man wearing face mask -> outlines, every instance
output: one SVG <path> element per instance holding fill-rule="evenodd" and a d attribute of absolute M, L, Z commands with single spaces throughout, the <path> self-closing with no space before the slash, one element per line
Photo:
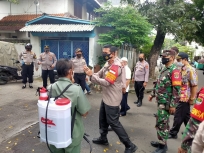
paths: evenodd
<path fill-rule="evenodd" d="M 108 145 L 107 135 L 108 133 L 108 129 L 109 125 L 110 125 L 112 129 L 118 136 L 120 140 L 125 146 L 125 152 L 123 153 L 131 153 L 136 152 L 137 148 L 130 140 L 125 130 L 119 121 L 120 111 L 120 110 L 119 106 L 122 99 L 122 93 L 126 93 L 126 81 L 125 70 L 122 66 L 120 62 L 120 60 L 116 55 L 117 48 L 113 46 L 111 48 L 111 45 L 107 45 L 103 47 L 103 56 L 106 61 L 107 61 L 103 68 L 98 72 L 93 74 L 93 72 L 87 67 L 83 68 L 88 76 L 90 76 L 90 81 L 97 84 L 101 85 L 103 90 L 102 100 L 100 108 L 99 117 L 99 121 L 100 135 L 102 135 L 98 138 L 93 139 L 93 143 L 97 144 Z"/>
<path fill-rule="evenodd" d="M 74 77 L 75 83 L 79 84 L 84 92 L 85 89 L 86 74 L 84 72 L 84 66 L 87 66 L 85 59 L 82 56 L 82 50 L 79 48 L 77 48 L 75 52 L 76 57 L 72 59 L 74 72 Z"/>
<path fill-rule="evenodd" d="M 90 104 L 88 100 L 84 94 L 80 86 L 76 84 L 73 84 L 73 76 L 72 61 L 65 59 L 61 59 L 57 62 L 56 67 L 57 73 L 59 77 L 59 79 L 53 84 L 49 86 L 48 87 L 49 93 L 52 87 L 52 97 L 55 97 L 59 95 L 65 88 L 71 84 L 71 86 L 63 93 L 63 97 L 70 99 L 72 103 L 71 108 L 72 116 L 74 111 L 76 108 L 76 114 L 73 128 L 72 137 L 72 142 L 68 147 L 64 148 L 57 148 L 53 145 L 49 145 L 53 153 L 80 153 L 81 151 L 81 142 L 83 138 L 84 134 L 84 132 L 83 117 L 87 116 L 88 112 L 91 108 Z"/>
<path fill-rule="evenodd" d="M 137 62 L 135 67 L 134 70 L 132 78 L 132 81 L 134 81 L 134 86 L 137 98 L 137 101 L 133 103 L 137 104 L 137 107 L 141 107 L 142 106 L 142 102 L 144 95 L 144 91 L 148 81 L 149 75 L 149 65 L 145 60 L 144 54 L 142 53 L 140 54 L 139 55 L 139 61 Z"/>
<path fill-rule="evenodd" d="M 188 59 L 188 54 L 184 53 L 185 52 L 180 52 L 176 58 L 178 63 L 182 66 L 181 68 L 182 80 L 181 93 L 179 102 L 177 108 L 176 106 L 176 111 L 174 117 L 174 121 L 173 126 L 169 133 L 169 138 L 173 138 L 175 139 L 177 138 L 177 134 L 179 131 L 181 126 L 183 122 L 185 125 L 186 126 L 190 118 L 190 105 L 193 105 L 196 97 L 197 92 L 198 78 L 195 68 L 194 68 L 189 64 Z"/>
<path fill-rule="evenodd" d="M 164 50 L 161 56 L 162 56 L 162 62 L 165 66 L 160 73 L 159 78 L 158 76 L 157 81 L 155 84 L 154 89 L 150 97 L 149 96 L 149 101 L 153 101 L 152 100 L 155 96 L 158 104 L 158 109 L 156 117 L 156 124 L 157 136 L 159 140 L 158 142 L 156 141 L 152 141 L 151 144 L 153 147 L 157 147 L 157 149 L 153 152 L 151 153 L 166 153 L 167 149 L 167 142 L 169 131 L 169 118 L 170 114 L 174 114 L 176 105 L 179 101 L 180 97 L 181 75 L 180 72 L 173 63 L 175 58 L 176 54 L 174 50 Z"/>
<path fill-rule="evenodd" d="M 26 51 L 22 52 L 19 56 L 19 60 L 21 61 L 22 65 L 22 73 L 23 81 L 22 81 L 24 85 L 23 84 L 22 89 L 25 89 L 26 88 L 27 78 L 29 79 L 29 88 L 33 88 L 32 84 L 33 82 L 33 63 L 35 66 L 37 72 L 38 69 L 37 58 L 35 53 L 30 50 L 32 50 L 32 46 L 29 42 L 25 47 Z"/>
<path fill-rule="evenodd" d="M 178 67 L 176 68 L 181 69 L 182 66 L 180 62 L 177 62 L 176 58 L 174 61 L 174 64 Z M 179 52 L 179 49 L 178 48 L 174 46 L 175 47 L 171 47 L 171 49 L 175 51 L 177 56 Z"/>
<path fill-rule="evenodd" d="M 55 80 L 54 79 L 54 68 L 56 64 L 57 60 L 55 54 L 51 52 L 50 51 L 50 47 L 47 45 L 45 45 L 44 48 L 44 53 L 41 53 L 39 58 L 38 61 L 39 66 L 41 64 L 42 71 L 43 87 L 46 88 L 47 86 L 47 78 L 49 74 L 50 83 L 53 84 Z"/>

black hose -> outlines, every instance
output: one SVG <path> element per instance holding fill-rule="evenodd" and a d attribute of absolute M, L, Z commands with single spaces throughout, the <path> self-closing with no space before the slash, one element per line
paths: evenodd
<path fill-rule="evenodd" d="M 46 107 L 45 120 L 45 130 L 46 142 L 47 146 L 51 153 L 53 153 L 55 152 L 52 152 L 52 151 L 48 143 L 47 130 L 47 120 L 48 108 L 51 96 L 52 87 L 51 85 L 50 97 L 49 95 L 48 102 Z"/>
<path fill-rule="evenodd" d="M 90 142 L 86 136 L 89 136 L 85 133 L 83 137 L 87 142 L 89 144 L 90 148 L 90 153 L 92 153 L 92 146 Z"/>

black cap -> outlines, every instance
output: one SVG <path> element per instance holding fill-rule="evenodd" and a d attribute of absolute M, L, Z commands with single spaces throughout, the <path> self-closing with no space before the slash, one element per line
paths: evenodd
<path fill-rule="evenodd" d="M 45 45 L 44 47 L 45 49 L 49 49 L 49 45 Z"/>
<path fill-rule="evenodd" d="M 180 52 L 177 56 L 176 59 L 188 59 L 188 54 L 184 52 Z"/>

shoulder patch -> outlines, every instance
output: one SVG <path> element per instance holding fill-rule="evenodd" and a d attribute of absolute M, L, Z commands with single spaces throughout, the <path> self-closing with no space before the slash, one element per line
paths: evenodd
<path fill-rule="evenodd" d="M 171 78 L 172 82 L 172 86 L 181 86 L 181 82 L 182 78 L 181 80 L 181 74 L 180 70 L 176 69 L 172 71 Z"/>

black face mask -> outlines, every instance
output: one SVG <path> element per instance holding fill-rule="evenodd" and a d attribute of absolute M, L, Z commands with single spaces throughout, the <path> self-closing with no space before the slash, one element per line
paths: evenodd
<path fill-rule="evenodd" d="M 139 60 L 141 63 L 144 59 L 143 58 L 139 58 Z"/>
<path fill-rule="evenodd" d="M 170 61 L 169 58 L 162 57 L 162 64 L 166 64 Z"/>
<path fill-rule="evenodd" d="M 82 55 L 80 54 L 75 55 L 79 58 L 81 58 Z"/>
<path fill-rule="evenodd" d="M 109 56 L 112 54 L 103 53 L 103 55 L 102 55 L 104 60 L 106 61 L 112 58 Z"/>

